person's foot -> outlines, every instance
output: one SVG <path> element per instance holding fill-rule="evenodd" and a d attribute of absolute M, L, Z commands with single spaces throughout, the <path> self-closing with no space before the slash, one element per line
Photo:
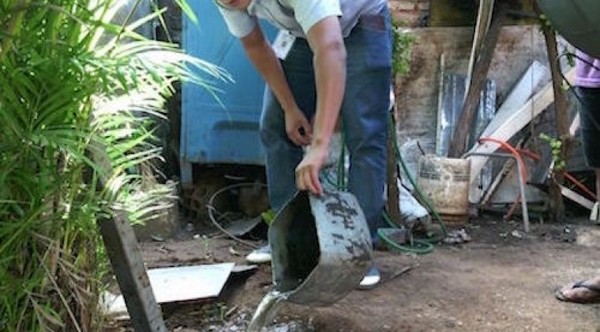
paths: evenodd
<path fill-rule="evenodd" d="M 271 248 L 269 244 L 254 250 L 249 254 L 246 257 L 247 262 L 254 264 L 256 264 L 267 263 L 271 261 Z"/>
<path fill-rule="evenodd" d="M 373 289 L 374 288 L 379 284 L 381 280 L 381 276 L 379 271 L 376 266 L 372 266 L 368 271 L 361 281 L 359 285 L 358 289 L 363 290 Z"/>
<path fill-rule="evenodd" d="M 578 303 L 600 303 L 600 279 L 593 280 L 588 280 L 580 281 L 570 284 L 559 289 L 555 291 L 555 297 L 559 300 L 567 302 Z"/>

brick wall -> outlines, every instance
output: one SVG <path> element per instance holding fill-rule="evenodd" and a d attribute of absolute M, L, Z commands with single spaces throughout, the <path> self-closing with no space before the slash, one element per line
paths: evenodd
<path fill-rule="evenodd" d="M 429 10 L 429 0 L 389 0 L 389 6 L 393 20 L 403 26 L 412 27 L 424 26 Z"/>

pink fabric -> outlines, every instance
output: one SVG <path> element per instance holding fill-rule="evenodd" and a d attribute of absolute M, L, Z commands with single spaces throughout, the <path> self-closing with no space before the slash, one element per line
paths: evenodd
<path fill-rule="evenodd" d="M 577 52 L 576 68 L 575 85 L 577 86 L 591 88 L 600 88 L 600 60 L 592 57 L 580 51 Z"/>

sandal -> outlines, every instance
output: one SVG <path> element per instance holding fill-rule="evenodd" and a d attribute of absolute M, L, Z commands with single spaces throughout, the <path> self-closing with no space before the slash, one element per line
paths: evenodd
<path fill-rule="evenodd" d="M 555 293 L 555 297 L 559 300 L 567 302 L 578 303 L 600 303 L 600 287 L 593 285 L 586 284 L 586 281 L 579 281 L 573 284 L 556 290 Z"/>

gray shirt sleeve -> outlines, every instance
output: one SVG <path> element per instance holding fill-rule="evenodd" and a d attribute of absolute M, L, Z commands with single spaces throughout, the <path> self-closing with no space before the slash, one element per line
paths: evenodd
<path fill-rule="evenodd" d="M 219 10 L 221 13 L 229 30 L 235 37 L 240 38 L 247 36 L 255 27 L 257 24 L 257 18 L 249 15 L 246 11 L 237 10 L 225 8 L 217 5 Z"/>
<path fill-rule="evenodd" d="M 334 16 L 341 17 L 342 12 L 339 0 L 268 0 L 263 3 L 261 8 L 266 8 L 271 19 L 275 21 L 290 19 L 295 20 L 305 35 L 317 23 L 327 17 Z M 248 11 L 231 9 L 223 7 L 217 5 L 227 25 L 230 32 L 236 37 L 241 38 L 249 34 L 255 27 L 258 24 L 257 17 L 248 13 Z M 288 8 L 288 12 L 293 12 L 293 17 L 279 9 L 281 5 Z"/>
<path fill-rule="evenodd" d="M 330 16 L 335 16 L 340 17 L 342 13 L 339 0 L 281 0 L 288 4 L 294 10 L 294 14 L 296 19 L 302 28 L 304 34 L 307 34 L 310 29 L 317 23 L 323 19 Z"/>

